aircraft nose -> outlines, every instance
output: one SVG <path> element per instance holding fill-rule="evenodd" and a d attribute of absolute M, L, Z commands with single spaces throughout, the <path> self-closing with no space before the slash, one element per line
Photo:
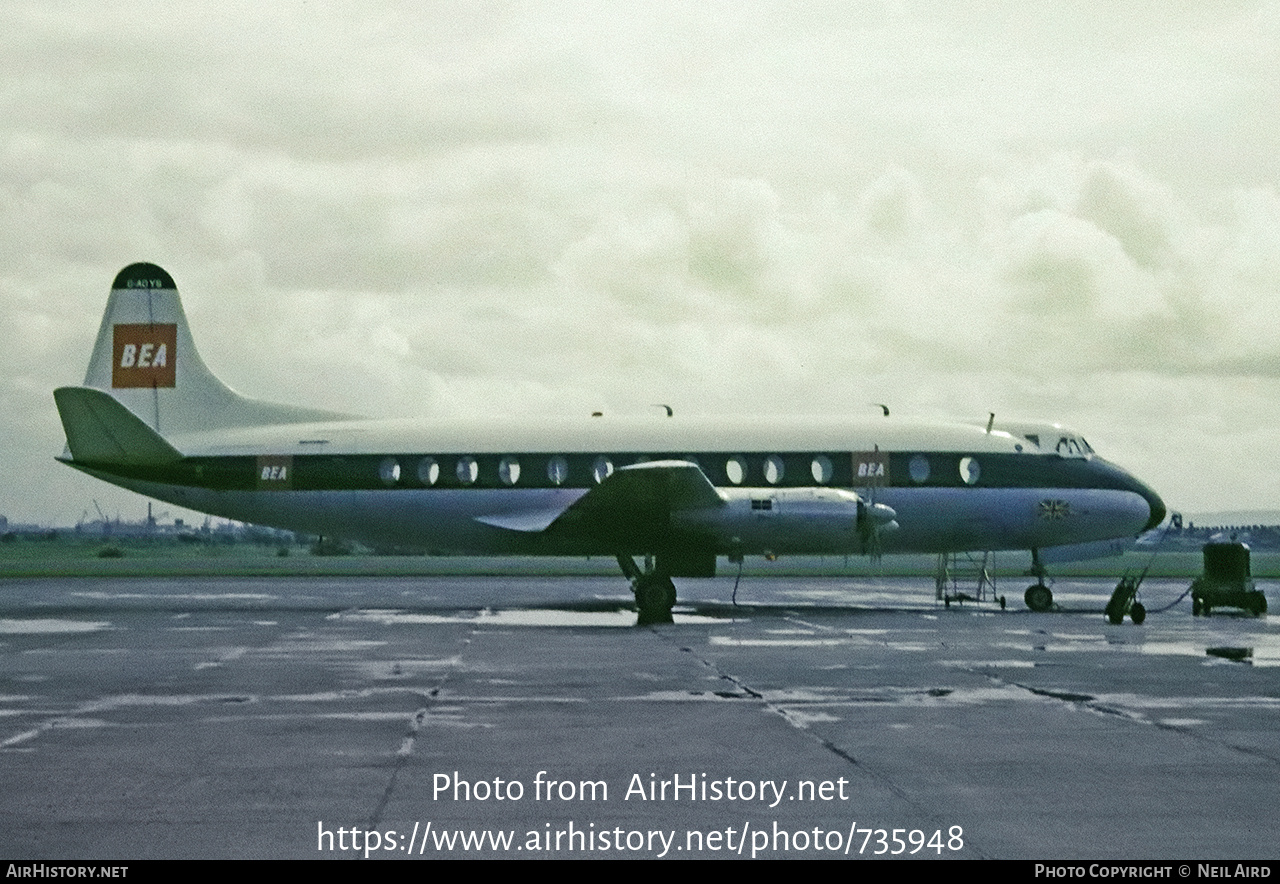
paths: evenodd
<path fill-rule="evenodd" d="M 1096 460 L 1097 468 L 1106 471 L 1110 482 L 1116 483 L 1109 486 L 1121 488 L 1141 496 L 1148 506 L 1148 518 L 1145 524 L 1137 533 L 1143 533 L 1160 526 L 1167 514 L 1166 506 L 1158 494 L 1150 487 L 1127 471 L 1113 464 Z"/>
<path fill-rule="evenodd" d="M 1147 499 L 1151 509 L 1151 517 L 1145 529 L 1150 530 L 1156 527 L 1162 523 L 1167 513 L 1166 507 L 1161 499 L 1152 491 Z"/>
<path fill-rule="evenodd" d="M 1135 480 L 1139 492 L 1147 502 L 1150 509 L 1150 516 L 1142 531 L 1149 531 L 1159 526 L 1163 521 L 1167 513 L 1165 504 L 1156 492 L 1142 482 Z"/>

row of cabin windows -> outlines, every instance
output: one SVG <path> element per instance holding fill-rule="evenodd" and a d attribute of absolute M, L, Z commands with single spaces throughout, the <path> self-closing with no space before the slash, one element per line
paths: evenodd
<path fill-rule="evenodd" d="M 473 456 L 461 456 L 453 462 L 453 471 L 458 483 L 469 487 L 480 479 L 480 466 Z M 497 476 L 502 485 L 512 487 L 519 483 L 522 472 L 521 464 L 515 456 L 502 457 L 497 466 Z M 441 478 L 442 462 L 432 457 L 424 457 L 417 463 L 417 480 L 424 486 L 435 486 Z M 724 475 L 732 485 L 741 485 L 749 479 L 748 460 L 735 454 L 724 462 Z M 556 455 L 549 458 L 546 464 L 546 479 L 554 486 L 561 486 L 569 479 L 569 462 L 565 456 Z M 770 454 L 762 461 L 761 474 L 767 484 L 776 485 L 782 482 L 786 474 L 786 466 L 782 457 Z M 813 457 L 809 465 L 813 481 L 820 485 L 830 484 L 835 472 L 832 460 L 826 454 Z M 932 471 L 929 459 L 923 455 L 914 455 L 909 462 L 908 469 L 911 480 L 918 485 L 928 481 Z M 386 486 L 398 485 L 402 477 L 401 465 L 394 457 L 386 457 L 379 464 L 379 476 Z M 964 457 L 959 460 L 959 476 L 968 485 L 977 484 L 981 475 L 981 468 L 976 458 Z M 591 465 L 591 477 L 597 485 L 614 472 L 614 462 L 610 457 L 602 455 L 595 458 Z M 697 458 L 689 456 L 681 459 L 698 465 Z M 641 457 L 635 463 L 644 462 L 649 459 Z"/>

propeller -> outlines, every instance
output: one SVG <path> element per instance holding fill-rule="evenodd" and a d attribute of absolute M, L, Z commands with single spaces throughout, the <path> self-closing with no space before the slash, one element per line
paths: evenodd
<path fill-rule="evenodd" d="M 878 564 L 882 557 L 882 535 L 887 532 L 897 530 L 899 526 L 896 520 L 897 512 L 891 507 L 876 501 L 877 488 L 884 482 L 887 471 L 887 462 L 876 447 L 871 464 L 877 467 L 867 471 L 866 497 L 859 496 L 857 527 L 863 554 L 869 556 L 872 562 Z"/>
<path fill-rule="evenodd" d="M 873 485 L 871 499 L 865 500 L 860 499 L 858 507 L 857 526 L 863 553 L 869 557 L 873 563 L 880 563 L 882 556 L 882 534 L 899 529 L 899 525 L 896 520 L 897 512 L 887 505 L 874 502 L 874 487 Z"/>

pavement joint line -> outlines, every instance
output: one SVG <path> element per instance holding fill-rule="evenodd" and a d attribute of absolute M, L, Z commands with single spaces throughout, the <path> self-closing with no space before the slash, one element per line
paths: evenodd
<path fill-rule="evenodd" d="M 447 669 L 438 674 L 435 686 L 422 693 L 423 706 L 417 709 L 410 719 L 405 736 L 396 752 L 387 784 L 367 824 L 367 828 L 374 829 L 381 824 L 383 817 L 396 788 L 399 774 L 413 753 L 418 733 L 430 714 L 431 707 L 440 702 L 440 694 L 453 671 Z M 473 627 L 462 640 L 457 656 L 459 662 L 477 631 L 477 627 Z"/>
<path fill-rule="evenodd" d="M 1201 744 L 1229 750 L 1275 765 L 1280 765 L 1280 758 L 1255 747 L 1242 746 L 1227 742 L 1212 739 L 1203 732 L 1153 719 L 1139 712 L 1119 708 L 1099 702 L 1093 697 L 1035 688 L 1016 682 L 1008 682 L 988 673 L 986 677 L 998 685 L 1009 685 L 1039 696 L 1080 707 L 1099 714 L 1116 717 L 1135 724 L 1150 725 L 1165 731 L 1178 734 Z"/>
<path fill-rule="evenodd" d="M 945 827 L 945 821 L 935 815 L 933 810 L 917 801 L 904 789 L 887 776 L 877 772 L 831 740 L 816 733 L 807 725 L 801 726 L 779 705 L 770 701 L 762 694 L 734 675 L 722 671 L 718 665 L 704 657 L 687 645 L 679 645 L 672 638 L 656 627 L 649 627 L 650 631 L 696 660 L 721 678 L 733 684 L 749 696 L 759 701 L 763 708 L 781 718 L 794 730 L 814 741 L 826 750 L 855 768 L 861 773 L 879 784 L 904 803 L 917 811 L 923 818 L 933 820 L 940 827 Z M 979 859 L 993 858 L 995 856 L 974 844 Z"/>

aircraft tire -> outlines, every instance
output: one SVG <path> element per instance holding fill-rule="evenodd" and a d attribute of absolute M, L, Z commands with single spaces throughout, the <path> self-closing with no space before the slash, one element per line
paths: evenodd
<path fill-rule="evenodd" d="M 1131 607 L 1130 614 L 1132 621 L 1135 625 L 1140 625 L 1145 621 L 1146 615 L 1146 607 L 1139 602 L 1134 602 Z"/>
<path fill-rule="evenodd" d="M 1250 609 L 1255 616 L 1261 616 L 1267 612 L 1267 604 L 1264 594 L 1259 591 L 1252 594 Z"/>
<path fill-rule="evenodd" d="M 648 625 L 673 622 L 672 609 L 676 601 L 676 591 L 673 583 L 669 577 L 647 574 L 637 578 L 634 589 L 638 614 L 637 625 Z"/>
<path fill-rule="evenodd" d="M 1028 608 L 1037 613 L 1049 612 L 1052 608 L 1053 602 L 1051 590 L 1042 584 L 1034 584 L 1027 589 L 1024 595 L 1024 601 Z"/>
<path fill-rule="evenodd" d="M 1193 597 L 1192 604 L 1192 612 L 1193 616 L 1200 616 L 1202 612 L 1202 604 L 1200 599 L 1196 597 Z"/>

